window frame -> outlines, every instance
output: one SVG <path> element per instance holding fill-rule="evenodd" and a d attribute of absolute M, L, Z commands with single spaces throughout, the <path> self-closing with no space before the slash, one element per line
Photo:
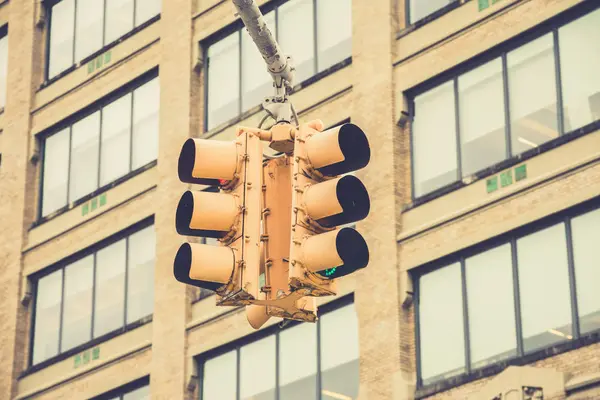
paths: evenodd
<path fill-rule="evenodd" d="M 538 25 L 521 33 L 516 37 L 491 48 L 405 91 L 408 101 L 408 111 L 410 127 L 411 196 L 407 209 L 413 208 L 445 195 L 545 152 L 600 129 L 600 119 L 566 132 L 563 111 L 563 100 L 558 29 L 600 8 L 600 4 L 584 2 L 552 17 Z M 511 120 L 510 116 L 507 59 L 508 53 L 547 34 L 552 34 L 554 61 L 557 112 L 558 136 L 522 153 L 513 154 L 511 131 Z M 501 58 L 503 67 L 502 71 L 505 117 L 505 143 L 508 154 L 506 158 L 498 163 L 492 164 L 466 177 L 462 177 L 462 145 L 460 123 L 460 109 L 458 87 L 458 79 L 464 74 L 472 71 L 497 58 Z M 414 142 L 415 98 L 448 82 L 453 82 L 455 108 L 457 152 L 457 179 L 453 182 L 419 196 L 415 196 L 415 153 Z"/>
<path fill-rule="evenodd" d="M 600 329 L 582 334 L 580 330 L 580 316 L 578 312 L 573 240 L 571 225 L 572 219 L 590 212 L 600 209 L 600 195 L 564 210 L 484 241 L 454 253 L 447 255 L 418 267 L 410 272 L 412 278 L 415 283 L 414 305 L 417 385 L 416 398 L 422 398 L 479 379 L 497 374 L 510 365 L 524 365 L 594 343 L 600 342 Z M 565 227 L 569 293 L 569 298 L 571 309 L 572 339 L 559 340 L 549 346 L 527 352 L 524 352 L 521 307 L 521 298 L 519 288 L 519 275 L 516 242 L 521 238 L 553 226 L 562 223 Z M 478 368 L 472 368 L 470 356 L 469 320 L 465 268 L 465 259 L 506 244 L 510 245 L 511 250 L 516 344 L 516 355 Z M 457 262 L 461 264 L 461 282 L 463 297 L 463 311 L 465 351 L 465 373 L 448 378 L 441 378 L 424 385 L 421 374 L 420 303 L 420 278 L 426 274 L 450 265 Z"/>
<path fill-rule="evenodd" d="M 93 337 L 95 310 L 96 268 L 96 253 L 101 250 L 144 229 L 155 225 L 154 215 L 134 224 L 129 227 L 86 248 L 70 255 L 55 263 L 27 277 L 31 283 L 33 296 L 29 327 L 29 348 L 27 358 L 27 368 L 21 376 L 25 376 L 45 368 L 50 365 L 68 358 L 84 350 L 92 347 L 152 321 L 153 313 L 128 324 L 126 323 L 127 307 L 127 294 L 129 289 L 127 283 L 127 277 L 129 266 L 126 261 L 124 278 L 125 282 L 124 312 L 123 323 L 120 327 L 95 338 Z M 91 255 L 95 258 L 92 276 L 92 300 L 90 340 L 67 350 L 63 352 L 60 351 L 61 334 L 63 327 L 64 291 L 64 282 L 65 268 L 73 263 Z M 59 346 L 57 354 L 38 363 L 33 365 L 33 348 L 34 350 L 38 284 L 39 280 L 57 271 L 62 271 L 62 293 L 60 304 L 59 339 Z"/>
<path fill-rule="evenodd" d="M 75 0 L 75 11 L 73 31 L 73 48 L 72 52 L 73 60 L 73 64 L 59 73 L 52 77 L 49 76 L 50 68 L 50 36 L 52 21 L 52 10 L 54 6 L 64 0 L 42 0 L 46 14 L 47 26 L 45 30 L 45 47 L 43 81 L 40 90 L 60 79 L 73 71 L 79 67 L 84 65 L 128 38 L 134 35 L 148 26 L 161 19 L 162 11 L 162 6 L 159 13 L 143 23 L 135 27 L 136 8 L 138 0 L 134 0 L 133 28 L 123 35 L 116 39 L 108 43 L 104 43 L 105 36 L 106 4 L 103 4 L 103 8 L 104 16 L 102 30 L 102 39 L 103 45 L 101 48 L 80 60 L 76 60 L 75 55 L 76 26 L 77 0 Z"/>
<path fill-rule="evenodd" d="M 245 110 L 243 108 L 243 92 L 242 77 L 243 73 L 242 46 L 242 32 L 245 28 L 242 20 L 238 20 L 216 32 L 200 42 L 202 57 L 205 62 L 202 68 L 203 74 L 203 134 L 211 135 L 215 132 L 220 131 L 222 127 L 227 126 L 239 121 L 256 112 L 263 105 L 257 104 Z M 237 78 L 239 82 L 237 105 L 239 112 L 229 119 L 214 126 L 208 129 L 208 119 L 209 115 L 208 111 L 209 95 L 208 91 L 209 77 L 209 67 L 210 61 L 208 55 L 208 49 L 213 45 L 233 34 L 238 34 L 238 74 Z M 352 63 L 352 55 L 319 72 L 318 65 L 319 49 L 317 32 L 318 10 L 317 2 L 325 0 L 312 0 L 313 14 L 313 32 L 314 36 L 313 45 L 314 58 L 313 59 L 315 73 L 308 78 L 301 82 L 295 82 L 293 90 L 294 92 L 301 89 L 338 70 Z M 260 11 L 264 16 L 273 10 L 276 23 L 275 29 L 272 33 L 276 39 L 279 33 L 279 29 L 277 24 L 278 16 L 278 8 L 292 0 L 276 0 L 259 7 Z"/>
<path fill-rule="evenodd" d="M 123 400 L 123 397 L 128 394 L 143 387 L 150 385 L 150 376 L 146 376 L 121 386 L 99 395 L 94 397 L 89 400 L 103 400 L 114 399 L 115 397 L 119 397 L 119 400 Z"/>
<path fill-rule="evenodd" d="M 198 380 L 198 385 L 199 389 L 198 396 L 199 400 L 207 400 L 203 398 L 204 372 L 205 362 L 209 360 L 232 351 L 236 351 L 236 398 L 240 398 L 240 350 L 243 346 L 253 343 L 270 336 L 275 336 L 275 368 L 276 372 L 275 383 L 275 395 L 278 400 L 280 397 L 280 333 L 301 324 L 302 322 L 289 320 L 285 326 L 281 323 L 264 328 L 257 332 L 206 352 L 194 357 L 197 364 L 199 373 Z M 322 383 L 321 356 L 321 322 L 318 320 L 316 324 L 316 393 L 315 395 L 317 399 L 321 399 Z M 352 292 L 339 298 L 329 303 L 319 306 L 318 311 L 319 316 L 336 311 L 338 309 L 355 304 L 354 292 Z"/>
<path fill-rule="evenodd" d="M 44 186 L 46 140 L 53 135 L 58 134 L 64 129 L 69 128 L 69 137 L 72 137 L 71 129 L 72 125 L 100 110 L 100 119 L 102 119 L 101 109 L 125 95 L 132 93 L 138 88 L 155 79 L 159 79 L 158 66 L 136 78 L 132 81 L 96 101 L 36 135 L 36 137 L 40 144 L 40 177 L 38 185 L 38 193 L 36 219 L 32 225 L 31 229 L 86 202 L 92 198 L 151 168 L 157 164 L 157 158 L 132 171 L 132 159 L 133 147 L 132 143 L 133 123 L 133 97 L 130 105 L 131 111 L 131 116 L 129 138 L 130 142 L 129 155 L 130 171 L 120 177 L 100 187 L 101 156 L 102 152 L 102 128 L 100 127 L 98 150 L 98 188 L 75 201 L 70 201 L 68 194 L 69 190 L 71 171 L 71 146 L 69 138 L 69 160 L 67 176 L 67 203 L 61 207 L 44 216 L 43 214 Z"/>

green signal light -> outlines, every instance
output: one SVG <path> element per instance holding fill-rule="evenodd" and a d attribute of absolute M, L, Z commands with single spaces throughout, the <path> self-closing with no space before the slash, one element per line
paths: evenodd
<path fill-rule="evenodd" d="M 324 271 L 324 275 L 328 277 L 333 276 L 337 269 L 337 267 L 333 267 L 335 268 L 327 269 Z"/>

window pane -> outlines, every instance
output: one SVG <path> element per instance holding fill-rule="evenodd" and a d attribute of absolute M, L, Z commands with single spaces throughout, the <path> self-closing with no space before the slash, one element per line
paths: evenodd
<path fill-rule="evenodd" d="M 438 10 L 451 3 L 454 0 L 410 0 L 410 24 L 414 23 L 433 13 Z"/>
<path fill-rule="evenodd" d="M 433 381 L 450 377 L 465 372 L 465 358 L 462 291 L 461 276 L 461 268 L 459 262 L 422 276 L 419 280 L 420 289 L 419 300 L 420 348 L 421 376 L 425 385 Z"/>
<path fill-rule="evenodd" d="M 49 50 L 49 67 L 48 76 L 52 78 L 73 65 L 73 54 L 75 13 L 74 0 L 63 0 L 52 7 L 51 12 Z"/>
<path fill-rule="evenodd" d="M 134 7 L 134 0 L 106 0 L 106 16 L 105 39 L 104 41 L 105 45 L 114 41 L 127 33 L 133 29 Z"/>
<path fill-rule="evenodd" d="M 158 150 L 159 122 L 160 90 L 159 78 L 156 78 L 151 81 L 138 88 L 134 92 L 133 115 L 133 133 L 132 166 L 132 170 L 142 167 L 157 158 Z"/>
<path fill-rule="evenodd" d="M 597 258 L 600 233 L 600 209 L 591 212 L 572 219 L 572 223 L 574 260 L 576 283 L 577 300 L 580 323 L 580 330 L 582 334 L 600 329 L 600 292 L 598 289 L 598 282 L 600 282 L 600 263 Z"/>
<path fill-rule="evenodd" d="M 568 339 L 572 339 L 571 314 L 569 279 L 567 264 L 566 237 L 565 226 L 561 223 L 517 240 L 517 245 L 519 284 L 524 351 L 529 352 Z"/>
<path fill-rule="evenodd" d="M 157 15 L 161 13 L 162 0 L 138 0 L 135 9 L 135 23 L 136 27 L 141 25 Z"/>
<path fill-rule="evenodd" d="M 130 156 L 131 104 L 132 98 L 132 94 L 127 94 L 103 108 L 102 113 L 102 137 L 100 171 L 100 186 L 110 183 L 129 172 Z"/>
<path fill-rule="evenodd" d="M 294 0 L 286 3 L 278 8 L 278 40 L 283 49 L 287 49 L 288 54 L 292 57 L 296 68 L 294 84 L 300 83 L 315 74 L 314 55 L 315 57 L 314 40 L 314 33 L 313 0 Z"/>
<path fill-rule="evenodd" d="M 8 36 L 4 36 L 4 37 L 0 39 L 0 109 L 5 107 L 6 103 L 7 79 L 8 55 Z"/>
<path fill-rule="evenodd" d="M 320 319 L 321 363 L 321 376 L 322 400 L 334 400 L 342 398 L 358 399 L 359 381 L 359 356 L 358 321 L 354 305 L 352 304 L 323 315 Z"/>
<path fill-rule="evenodd" d="M 154 282 L 155 244 L 155 235 L 154 226 L 150 226 L 142 230 L 133 234 L 129 238 L 128 269 L 127 310 L 127 324 L 134 322 L 142 318 L 152 314 L 154 301 Z"/>
<path fill-rule="evenodd" d="M 280 398 L 288 400 L 305 400 L 316 399 L 317 347 L 316 324 L 310 324 L 306 323 L 292 327 L 281 332 L 280 337 L 279 349 L 280 353 L 279 370 Z M 302 341 L 304 350 L 298 351 L 297 345 Z"/>
<path fill-rule="evenodd" d="M 90 255 L 73 263 L 65 268 L 65 278 L 62 338 L 61 352 L 64 352 L 79 345 L 91 340 L 92 295 L 94 255 Z"/>
<path fill-rule="evenodd" d="M 337 63 L 351 56 L 352 48 L 352 0 L 322 0 L 317 2 L 317 35 L 318 57 L 318 68 L 319 72 L 324 70 Z"/>
<path fill-rule="evenodd" d="M 273 400 L 276 398 L 275 387 L 276 369 L 275 364 L 276 360 L 275 347 L 275 336 L 273 335 L 245 346 L 240 349 L 240 400 Z"/>
<path fill-rule="evenodd" d="M 216 399 L 223 400 L 236 400 L 236 366 L 237 360 L 236 351 L 232 351 L 217 357 L 206 361 L 204 365 L 203 378 L 203 391 L 202 400 L 208 400 Z"/>
<path fill-rule="evenodd" d="M 67 183 L 69 171 L 69 142 L 70 138 L 69 127 L 47 138 L 44 143 L 44 160 L 43 181 L 42 204 L 42 216 L 45 216 L 59 209 L 67 204 Z"/>
<path fill-rule="evenodd" d="M 462 168 L 462 176 L 468 176 L 505 159 L 506 155 L 505 114 L 502 69 L 502 59 L 497 59 L 463 75 L 458 78 L 459 102 Z"/>
<path fill-rule="evenodd" d="M 552 34 L 548 34 L 509 53 L 507 57 L 512 146 L 513 154 L 517 154 L 537 147 L 543 143 L 558 137 L 556 81 L 553 39 Z"/>
<path fill-rule="evenodd" d="M 97 189 L 98 177 L 99 132 L 100 128 L 100 111 L 95 113 L 75 123 L 72 127 L 71 150 L 69 201 L 73 202 L 90 193 Z"/>
<path fill-rule="evenodd" d="M 600 77 L 597 73 L 600 69 L 600 18 L 600 9 L 599 9 L 559 29 L 561 75 L 565 126 L 565 133 L 583 126 L 600 119 Z"/>
<path fill-rule="evenodd" d="M 466 280 L 469 322 L 471 361 L 473 368 L 479 368 L 516 355 L 516 333 L 513 282 L 511 244 L 506 244 L 466 259 Z"/>
<path fill-rule="evenodd" d="M 99 50 L 103 47 L 103 40 L 104 8 L 104 0 L 77 0 L 76 17 L 75 52 L 75 62 L 80 61 L 86 57 Z"/>
<path fill-rule="evenodd" d="M 96 261 L 95 305 L 94 318 L 94 337 L 98 337 L 117 329 L 123 326 L 124 320 L 125 274 L 126 252 L 126 242 L 124 239 L 96 252 Z"/>
<path fill-rule="evenodd" d="M 256 46 L 246 30 L 242 28 L 242 110 L 245 111 L 262 103 L 265 96 L 269 96 L 273 94 L 273 83 L 271 75 L 268 73 L 266 64 Z M 272 34 L 275 35 L 275 12 L 273 11 L 265 15 L 265 20 Z"/>
<path fill-rule="evenodd" d="M 413 127 L 414 170 L 414 184 L 415 196 L 420 196 L 451 183 L 457 180 L 457 162 L 454 84 L 450 81 L 415 98 L 415 115 Z"/>
<path fill-rule="evenodd" d="M 240 88 L 239 75 L 239 32 L 235 32 L 229 36 L 213 45 L 208 48 L 208 106 L 207 129 L 211 129 L 239 114 L 239 92 Z"/>
<path fill-rule="evenodd" d="M 123 396 L 123 400 L 149 400 L 150 398 L 150 388 L 149 386 L 145 386 L 128 393 Z"/>
<path fill-rule="evenodd" d="M 60 317 L 62 288 L 62 270 L 59 270 L 39 280 L 37 284 L 35 316 L 35 322 L 33 352 L 33 365 L 37 364 L 49 358 L 58 354 Z"/>

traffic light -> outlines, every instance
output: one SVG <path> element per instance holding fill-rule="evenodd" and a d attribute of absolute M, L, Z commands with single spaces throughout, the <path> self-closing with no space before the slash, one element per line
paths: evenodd
<path fill-rule="evenodd" d="M 220 141 L 200 139 L 189 139 L 183 144 L 178 163 L 178 173 L 180 181 L 191 184 L 218 185 L 219 193 L 188 190 L 182 196 L 177 207 L 175 225 L 179 235 L 218 238 L 219 246 L 187 242 L 181 245 L 175 257 L 173 270 L 175 278 L 180 282 L 214 291 L 219 295 L 218 305 L 239 305 L 258 298 L 260 259 L 260 238 L 262 170 L 262 144 L 258 135 L 250 129 L 238 128 L 236 141 Z"/>
<path fill-rule="evenodd" d="M 342 175 L 365 167 L 370 161 L 370 149 L 368 140 L 364 132 L 356 125 L 347 123 L 323 132 L 323 125 L 321 121 L 314 121 L 303 125 L 295 132 L 292 180 L 292 209 L 289 284 L 291 289 L 300 291 L 308 296 L 323 296 L 335 294 L 334 279 L 347 275 L 367 266 L 369 259 L 369 252 L 367 244 L 363 237 L 354 229 L 340 226 L 367 218 L 370 208 L 369 194 L 360 179 L 352 175 Z"/>

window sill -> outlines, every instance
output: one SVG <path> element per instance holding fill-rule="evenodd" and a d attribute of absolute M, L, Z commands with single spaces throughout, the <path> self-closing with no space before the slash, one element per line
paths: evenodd
<path fill-rule="evenodd" d="M 135 170 L 134 170 L 112 182 L 99 188 L 74 202 L 66 205 L 50 214 L 46 216 L 41 217 L 30 226 L 29 231 L 73 209 L 95 197 L 142 173 L 156 166 L 157 164 L 157 160 L 155 160 Z"/>
<path fill-rule="evenodd" d="M 51 78 L 47 78 L 40 86 L 38 92 L 44 89 L 72 72 L 80 67 L 84 66 L 91 61 L 100 55 L 113 48 L 122 42 L 144 29 L 155 22 L 161 19 L 161 14 L 158 14 L 134 29 L 88 56 Z M 47 57 L 46 62 L 46 72 L 47 74 L 49 61 Z"/>
<path fill-rule="evenodd" d="M 83 351 L 91 348 L 116 337 L 152 322 L 153 318 L 153 315 L 149 315 L 124 327 L 115 330 L 69 350 L 35 365 L 30 366 L 19 375 L 18 379 L 21 379 L 34 373 L 46 368 L 51 365 L 69 358 Z"/>
<path fill-rule="evenodd" d="M 454 1 L 430 14 L 412 23 L 407 25 L 406 28 L 402 29 L 397 33 L 396 38 L 397 40 L 405 36 L 419 28 L 428 24 L 461 6 L 472 0 L 454 0 Z"/>
<path fill-rule="evenodd" d="M 593 344 L 600 342 L 600 331 L 595 331 L 575 340 L 560 343 L 548 348 L 536 351 L 521 357 L 517 357 L 476 370 L 469 373 L 427 385 L 418 387 L 415 393 L 415 400 L 419 400 L 447 390 L 461 386 L 471 382 L 496 375 L 505 369 L 510 366 L 524 366 L 547 358 L 574 350 Z"/>
<path fill-rule="evenodd" d="M 292 93 L 293 94 L 305 88 L 338 71 L 351 64 L 352 64 L 352 57 L 349 57 L 316 74 L 294 86 Z M 233 118 L 205 132 L 202 136 L 204 138 L 209 138 L 240 122 L 261 111 L 262 109 L 262 105 L 257 105 Z M 298 114 L 301 115 L 301 110 L 298 110 Z"/>
<path fill-rule="evenodd" d="M 493 175 L 503 170 L 530 159 L 538 155 L 546 152 L 570 142 L 600 129 L 600 119 L 581 128 L 565 134 L 551 141 L 545 143 L 536 148 L 530 150 L 510 158 L 469 176 L 420 197 L 414 198 L 412 202 L 403 206 L 402 212 L 406 212 L 419 206 L 444 196 L 454 191 L 462 188 Z"/>

